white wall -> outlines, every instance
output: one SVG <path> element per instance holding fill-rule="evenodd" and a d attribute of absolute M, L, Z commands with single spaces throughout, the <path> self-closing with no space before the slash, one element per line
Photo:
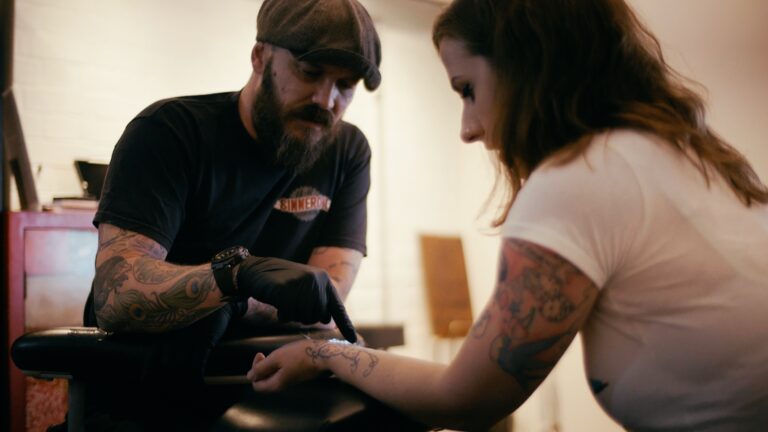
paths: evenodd
<path fill-rule="evenodd" d="M 125 124 L 146 105 L 162 97 L 239 89 L 249 74 L 249 53 L 255 37 L 255 17 L 261 1 L 246 0 L 17 0 L 14 77 L 16 94 L 33 169 L 38 171 L 38 191 L 43 203 L 54 196 L 80 193 L 72 161 L 78 157 L 106 161 Z M 486 220 L 475 219 L 494 179 L 486 153 L 477 145 L 461 145 L 459 138 L 460 100 L 451 93 L 429 37 L 431 23 L 439 8 L 431 4 L 410 0 L 363 0 L 378 24 L 384 50 L 382 87 L 372 95 L 361 87 L 346 118 L 359 125 L 370 139 L 373 151 L 373 182 L 370 199 L 369 252 L 348 302 L 353 319 L 360 322 L 405 322 L 408 345 L 398 351 L 427 358 L 433 353 L 427 320 L 417 239 L 419 232 L 457 233 L 463 236 L 474 309 L 477 314 L 490 296 L 494 284 L 498 238 L 483 233 Z M 768 2 L 761 0 L 632 0 L 661 40 L 672 65 L 707 86 L 712 126 L 752 160 L 759 175 L 768 179 L 768 28 Z M 580 346 L 576 342 L 546 384 L 515 416 L 517 431 L 541 431 L 553 420 L 562 421 L 562 431 L 612 431 L 620 429 L 598 409 L 587 389 L 582 369 Z"/>
<path fill-rule="evenodd" d="M 244 0 L 210 1 L 50 0 L 17 0 L 16 8 L 14 85 L 33 170 L 39 170 L 38 191 L 42 202 L 50 201 L 53 195 L 79 194 L 78 182 L 72 163 L 74 158 L 108 160 L 113 146 L 128 120 L 151 101 L 176 94 L 220 91 L 237 88 L 246 81 L 249 64 L 248 54 L 254 35 L 255 19 L 258 3 Z"/>

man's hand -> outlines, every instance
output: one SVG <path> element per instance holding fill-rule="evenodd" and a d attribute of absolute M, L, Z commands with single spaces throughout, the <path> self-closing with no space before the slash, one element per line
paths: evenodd
<path fill-rule="evenodd" d="M 297 321 L 307 324 L 319 322 L 327 323 L 333 318 L 341 333 L 351 342 L 356 342 L 355 330 L 338 295 L 327 273 L 322 269 L 281 259 L 250 256 L 238 265 L 236 277 L 238 290 L 257 300 L 277 307 L 279 319 L 286 321 Z"/>

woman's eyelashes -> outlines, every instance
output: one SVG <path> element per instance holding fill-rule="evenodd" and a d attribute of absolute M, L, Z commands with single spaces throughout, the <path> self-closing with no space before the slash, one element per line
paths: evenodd
<path fill-rule="evenodd" d="M 474 101 L 475 96 L 473 87 L 469 84 L 468 83 L 461 86 L 459 93 L 462 99 L 469 99 L 473 101 Z"/>

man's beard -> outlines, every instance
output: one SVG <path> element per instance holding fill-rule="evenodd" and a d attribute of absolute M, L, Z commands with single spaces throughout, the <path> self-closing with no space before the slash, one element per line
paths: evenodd
<path fill-rule="evenodd" d="M 256 96 L 251 110 L 253 126 L 258 140 L 264 143 L 276 147 L 275 158 L 277 163 L 298 174 L 304 172 L 313 166 L 325 150 L 332 143 L 338 132 L 338 124 L 334 124 L 333 115 L 328 111 L 315 104 L 301 106 L 284 112 L 277 95 L 272 75 L 272 64 L 271 59 L 265 67 L 260 91 Z M 299 119 L 319 123 L 325 128 L 325 132 L 313 142 L 309 132 L 305 139 L 296 138 L 285 133 L 285 122 L 289 119 Z"/>

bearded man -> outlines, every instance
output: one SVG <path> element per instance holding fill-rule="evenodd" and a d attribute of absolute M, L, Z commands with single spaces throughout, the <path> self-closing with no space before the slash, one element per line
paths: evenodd
<path fill-rule="evenodd" d="M 185 418 L 193 419 L 199 413 L 188 403 L 202 397 L 198 386 L 209 350 L 227 329 L 231 319 L 264 325 L 292 322 L 296 325 L 335 321 L 347 338 L 355 338 L 341 302 L 347 296 L 366 250 L 366 199 L 370 182 L 370 148 L 362 132 L 342 119 L 360 81 L 371 91 L 380 84 L 381 44 L 368 12 L 355 0 L 265 0 L 258 14 L 256 43 L 251 52 L 252 73 L 246 85 L 238 92 L 170 98 L 150 105 L 129 123 L 114 150 L 94 223 L 100 233 L 95 276 L 85 312 L 84 323 L 117 333 L 141 334 L 153 348 L 145 376 L 155 381 L 116 391 L 109 383 L 88 392 L 89 407 L 100 406 L 90 417 L 89 430 L 114 428 L 115 421 L 126 429 L 150 427 L 144 418 L 166 417 L 170 423 L 152 420 L 152 426 L 169 428 L 180 424 L 171 406 L 184 406 Z M 183 427 L 204 425 L 195 419 Z"/>

